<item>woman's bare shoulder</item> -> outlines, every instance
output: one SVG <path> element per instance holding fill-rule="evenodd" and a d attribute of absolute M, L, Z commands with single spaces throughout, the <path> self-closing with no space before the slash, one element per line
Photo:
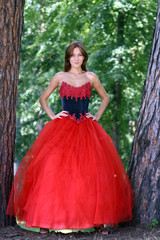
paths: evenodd
<path fill-rule="evenodd" d="M 92 72 L 87 71 L 86 74 L 88 77 L 93 78 L 96 74 Z"/>
<path fill-rule="evenodd" d="M 62 80 L 65 76 L 65 72 L 57 72 L 53 77 L 51 82 L 56 82 L 58 86 L 60 84 Z"/>
<path fill-rule="evenodd" d="M 92 84 L 92 85 L 96 82 L 98 81 L 99 83 L 99 78 L 97 76 L 94 72 L 86 72 L 87 77 L 89 78 Z"/>
<path fill-rule="evenodd" d="M 54 76 L 56 78 L 60 78 L 58 79 L 62 78 L 65 74 L 65 72 L 57 72 Z"/>

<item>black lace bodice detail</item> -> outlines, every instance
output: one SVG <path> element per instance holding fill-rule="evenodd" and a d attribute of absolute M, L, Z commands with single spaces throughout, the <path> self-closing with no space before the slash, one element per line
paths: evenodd
<path fill-rule="evenodd" d="M 60 95 L 62 103 L 63 109 L 63 110 L 68 111 L 68 117 L 79 122 L 80 122 L 86 118 L 86 114 L 88 111 L 89 100 L 91 95 L 91 91 L 92 91 L 90 82 L 88 82 L 85 84 L 81 86 L 77 87 L 71 86 L 72 85 L 65 83 L 67 82 L 62 82 L 62 84 L 59 90 Z"/>

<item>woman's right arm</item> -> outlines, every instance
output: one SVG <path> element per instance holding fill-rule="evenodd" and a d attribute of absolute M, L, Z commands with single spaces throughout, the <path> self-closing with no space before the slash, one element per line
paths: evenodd
<path fill-rule="evenodd" d="M 56 115 L 53 112 L 50 108 L 47 102 L 47 99 L 51 94 L 59 85 L 60 75 L 62 73 L 57 73 L 52 79 L 50 83 L 43 93 L 42 94 L 39 99 L 40 104 L 41 104 L 48 116 L 52 119 L 56 118 L 57 117 L 61 118 L 59 117 L 61 116 L 66 116 L 66 113 L 64 111 Z"/>

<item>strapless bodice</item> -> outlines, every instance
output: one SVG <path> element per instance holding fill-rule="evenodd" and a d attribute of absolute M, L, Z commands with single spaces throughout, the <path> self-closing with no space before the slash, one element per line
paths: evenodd
<path fill-rule="evenodd" d="M 73 86 L 63 81 L 59 90 L 60 95 L 62 103 L 63 109 L 63 110 L 68 111 L 68 117 L 78 122 L 78 123 L 85 119 L 86 119 L 86 114 L 88 111 L 89 100 L 91 95 L 92 88 L 91 87 L 91 83 L 89 82 L 78 87 Z"/>

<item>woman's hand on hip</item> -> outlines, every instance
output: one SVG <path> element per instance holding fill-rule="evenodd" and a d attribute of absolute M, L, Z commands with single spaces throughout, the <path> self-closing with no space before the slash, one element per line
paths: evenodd
<path fill-rule="evenodd" d="M 66 117 L 68 116 L 68 111 L 63 111 L 65 110 L 62 111 L 55 115 L 51 118 L 52 120 L 57 118 Z"/>
<path fill-rule="evenodd" d="M 95 116 L 90 113 L 86 113 L 86 118 L 92 118 L 92 120 L 96 120 L 97 122 L 96 116 Z"/>

